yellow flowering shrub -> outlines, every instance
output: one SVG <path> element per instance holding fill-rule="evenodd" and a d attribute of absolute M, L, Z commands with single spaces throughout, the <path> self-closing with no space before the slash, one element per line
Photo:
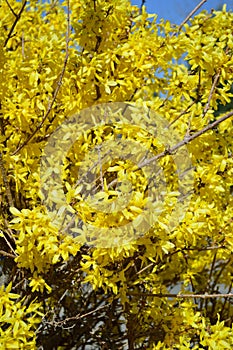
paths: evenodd
<path fill-rule="evenodd" d="M 233 314 L 232 299 L 233 195 L 233 105 L 232 101 L 233 67 L 233 15 L 224 5 L 221 11 L 201 12 L 179 27 L 146 12 L 145 5 L 140 9 L 127 0 L 3 1 L 0 8 L 0 200 L 0 271 L 4 278 L 0 292 L 0 348 L 5 349 L 83 349 L 86 345 L 96 349 L 231 349 L 233 345 L 232 326 Z"/>

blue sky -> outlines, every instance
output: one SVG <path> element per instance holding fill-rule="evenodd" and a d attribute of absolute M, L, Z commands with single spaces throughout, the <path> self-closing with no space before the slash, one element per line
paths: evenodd
<path fill-rule="evenodd" d="M 147 13 L 156 13 L 159 19 L 163 18 L 172 22 L 172 23 L 179 24 L 184 20 L 187 15 L 191 12 L 193 8 L 200 3 L 200 0 L 147 0 L 145 4 L 147 9 Z M 208 0 L 201 8 L 201 10 L 205 9 L 209 11 L 213 8 L 216 9 L 223 6 L 225 2 L 227 5 L 227 9 L 233 10 L 233 0 Z M 141 0 L 131 0 L 131 4 L 141 6 Z"/>

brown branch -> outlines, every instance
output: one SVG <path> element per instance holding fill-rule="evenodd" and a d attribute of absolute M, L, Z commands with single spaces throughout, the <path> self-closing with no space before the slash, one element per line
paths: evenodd
<path fill-rule="evenodd" d="M 22 14 L 22 12 L 23 12 L 27 2 L 27 0 L 24 0 L 23 4 L 18 14 L 13 13 L 16 17 L 14 23 L 13 23 L 11 28 L 6 39 L 4 43 L 4 47 L 6 47 L 7 44 L 12 35 L 13 32 Z"/>
<path fill-rule="evenodd" d="M 31 135 L 20 145 L 17 148 L 12 154 L 13 155 L 17 154 L 20 150 L 24 147 L 33 139 L 35 135 L 40 129 L 43 125 L 48 117 L 51 111 L 57 97 L 59 91 L 62 84 L 62 82 L 65 72 L 69 56 L 69 50 L 70 30 L 70 7 L 69 0 L 66 2 L 68 3 L 67 8 L 68 6 L 67 19 L 67 23 L 66 44 L 66 52 L 62 70 L 55 90 L 53 96 L 52 100 L 49 104 L 48 108 L 42 120 Z"/>
<path fill-rule="evenodd" d="M 208 246 L 210 247 L 196 248 L 189 248 L 183 247 L 179 249 L 176 250 L 176 251 L 169 253 L 169 256 L 171 256 L 180 252 L 187 251 L 198 251 L 200 252 L 210 250 L 224 249 L 227 247 L 223 246 Z"/>
<path fill-rule="evenodd" d="M 215 251 L 211 266 L 210 271 L 207 282 L 207 287 L 206 291 L 210 291 L 210 287 L 211 281 L 213 275 L 214 269 L 216 262 L 217 255 L 217 251 Z"/>
<path fill-rule="evenodd" d="M 150 263 L 150 264 L 138 271 L 136 274 L 137 275 L 141 274 L 143 272 L 154 265 L 154 263 Z"/>
<path fill-rule="evenodd" d="M 25 55 L 25 45 L 24 32 L 22 32 L 22 56 L 24 59 Z"/>
<path fill-rule="evenodd" d="M 6 227 L 6 229 L 4 229 L 4 233 L 1 229 L 0 232 L 3 238 L 6 242 L 6 243 L 10 249 L 14 254 L 15 258 L 17 255 L 9 240 L 7 239 L 9 238 L 11 240 L 15 243 L 15 240 L 12 233 L 8 231 L 12 231 Z M 5 236 L 8 236 L 8 238 L 7 237 Z"/>
<path fill-rule="evenodd" d="M 227 261 L 223 262 L 221 267 L 221 264 L 220 267 L 219 265 L 220 269 L 217 274 L 217 275 L 214 279 L 213 285 L 215 285 L 213 286 L 217 285 L 220 278 L 224 270 L 228 264 L 232 262 L 232 259 L 230 258 L 228 258 Z"/>
<path fill-rule="evenodd" d="M 103 171 L 101 159 L 101 145 L 99 145 L 98 147 L 97 145 L 98 155 L 98 162 L 100 170 L 100 179 L 101 183 L 102 191 L 104 191 L 104 182 Z"/>
<path fill-rule="evenodd" d="M 58 0 L 54 1 L 53 5 L 52 3 L 50 9 L 48 9 L 50 10 L 45 13 L 45 17 L 49 15 L 52 11 L 54 7 L 58 4 Z"/>
<path fill-rule="evenodd" d="M 94 11 L 96 12 L 97 8 L 96 7 L 96 0 L 93 0 Z"/>
<path fill-rule="evenodd" d="M 98 311 L 107 307 L 108 307 L 108 305 L 104 305 L 104 306 L 97 307 L 97 308 L 91 311 L 81 315 L 79 314 L 75 316 L 67 318 L 61 321 L 57 322 L 55 322 L 56 326 L 61 326 L 70 321 L 75 321 L 83 318 L 87 316 L 89 316 Z"/>
<path fill-rule="evenodd" d="M 209 95 L 208 100 L 204 109 L 203 114 L 203 118 L 209 109 L 210 107 L 211 100 L 215 91 L 218 81 L 219 81 L 220 73 L 221 72 L 219 68 L 217 75 L 216 73 L 210 92 Z"/>
<path fill-rule="evenodd" d="M 126 336 L 128 344 L 128 348 L 129 350 L 133 350 L 135 349 L 134 345 L 135 341 L 135 321 L 133 317 L 133 316 L 130 311 L 131 310 L 131 306 L 128 302 L 125 304 L 126 318 L 126 324 L 127 334 Z"/>
<path fill-rule="evenodd" d="M 142 13 L 142 9 L 144 5 L 145 7 L 146 0 L 142 0 L 141 2 L 140 9 L 140 13 Z"/>
<path fill-rule="evenodd" d="M 14 255 L 9 253 L 2 250 L 0 250 L 0 255 L 1 255 L 15 259 L 17 257 Z"/>
<path fill-rule="evenodd" d="M 206 0 L 202 0 L 187 16 L 181 24 L 179 25 L 178 30 L 179 32 L 181 29 L 184 25 L 184 24 L 188 22 L 188 21 L 199 8 L 206 2 L 208 1 Z"/>
<path fill-rule="evenodd" d="M 206 294 L 208 293 L 202 294 L 184 294 L 166 293 L 144 293 L 128 292 L 128 295 L 146 297 L 156 297 L 161 298 L 165 297 L 176 298 L 199 298 L 203 299 L 224 298 L 233 298 L 233 293 L 221 294 Z"/>
<path fill-rule="evenodd" d="M 4 222 L 5 220 L 5 225 L 4 229 L 6 234 L 8 235 L 9 239 L 13 241 L 15 243 L 16 241 L 14 237 L 13 231 L 9 228 L 9 224 L 7 220 L 5 218 Z M 14 249 L 11 247 L 12 251 L 15 253 Z"/>
<path fill-rule="evenodd" d="M 5 0 L 5 1 L 7 4 L 10 10 L 15 17 L 17 17 L 17 15 L 13 9 L 8 1 L 9 0 Z"/>
<path fill-rule="evenodd" d="M 226 306 L 227 302 L 227 298 L 225 298 L 225 299 L 222 306 L 220 314 L 220 319 L 222 319 L 222 316 Z M 229 294 L 232 288 L 232 282 L 231 282 L 228 289 L 228 292 Z"/>
<path fill-rule="evenodd" d="M 143 162 L 138 165 L 139 167 L 143 167 L 167 155 L 172 155 L 178 149 L 189 143 L 193 140 L 202 135 L 224 121 L 233 116 L 233 111 L 232 111 L 220 118 L 214 122 L 207 125 L 207 126 L 193 134 L 185 136 L 184 139 L 172 147 L 169 147 L 159 154 Z"/>
<path fill-rule="evenodd" d="M 10 188 L 7 177 L 6 169 L 5 169 L 3 161 L 2 152 L 0 152 L 0 168 L 2 175 L 3 182 L 5 189 L 8 202 L 8 203 L 10 207 L 14 207 L 14 203 Z"/>
<path fill-rule="evenodd" d="M 170 127 L 172 125 L 179 119 L 184 115 L 188 113 L 189 109 L 198 101 L 194 100 L 191 104 L 188 105 L 186 109 L 181 112 L 174 120 L 169 123 L 168 127 Z"/>

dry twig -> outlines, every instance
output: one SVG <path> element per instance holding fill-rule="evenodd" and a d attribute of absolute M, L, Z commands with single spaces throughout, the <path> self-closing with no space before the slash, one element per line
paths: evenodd
<path fill-rule="evenodd" d="M 97 307 L 97 308 L 86 313 L 81 315 L 79 314 L 75 316 L 67 318 L 61 321 L 57 322 L 55 322 L 55 325 L 58 326 L 62 326 L 66 324 L 67 322 L 72 321 L 76 321 L 91 315 L 98 311 L 107 307 L 108 307 L 108 305 L 104 305 L 104 306 Z"/>
<path fill-rule="evenodd" d="M 212 98 L 218 82 L 220 77 L 220 68 L 215 76 L 211 89 L 209 95 L 208 100 L 204 109 L 203 113 L 203 117 L 204 117 L 208 110 L 209 110 L 211 101 Z"/>
<path fill-rule="evenodd" d="M 10 253 L 6 252 L 2 250 L 0 250 L 0 255 L 1 255 L 15 259 L 16 257 L 16 256 Z"/>
<path fill-rule="evenodd" d="M 188 294 L 162 293 L 144 293 L 128 292 L 128 295 L 146 297 L 156 297 L 161 298 L 165 297 L 176 298 L 199 298 L 203 299 L 224 298 L 233 298 L 233 293 L 219 294 L 206 294 L 208 293 L 202 294 Z"/>
<path fill-rule="evenodd" d="M 188 22 L 188 20 L 192 17 L 195 12 L 197 12 L 200 7 L 206 2 L 208 1 L 206 0 L 202 0 L 187 16 L 184 20 L 180 25 L 178 28 L 178 31 L 180 31 L 184 25 L 184 24 Z"/>

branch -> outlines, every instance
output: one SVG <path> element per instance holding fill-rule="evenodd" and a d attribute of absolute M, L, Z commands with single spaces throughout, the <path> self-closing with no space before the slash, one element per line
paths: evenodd
<path fill-rule="evenodd" d="M 224 121 L 233 116 L 233 111 L 232 111 L 220 118 L 214 122 L 209 124 L 201 130 L 200 130 L 195 133 L 194 134 L 185 136 L 183 140 L 178 143 L 174 146 L 170 148 L 170 147 L 159 154 L 139 164 L 138 167 L 143 167 L 167 155 L 173 155 L 176 150 L 189 143 L 193 140 L 202 135 Z"/>
<path fill-rule="evenodd" d="M 79 314 L 75 316 L 67 318 L 61 321 L 57 322 L 55 322 L 56 327 L 57 326 L 62 326 L 66 323 L 70 321 L 75 321 L 83 318 L 87 316 L 89 316 L 96 312 L 109 306 L 110 305 L 106 305 L 98 307 L 96 309 L 92 310 L 91 311 L 81 315 Z"/>
<path fill-rule="evenodd" d="M 98 160 L 100 171 L 100 179 L 101 183 L 102 191 L 104 191 L 104 184 L 103 171 L 101 159 L 101 145 L 99 145 L 98 147 L 97 145 L 98 155 Z"/>
<path fill-rule="evenodd" d="M 57 1 L 54 1 L 54 3 L 52 3 L 50 8 L 49 11 L 48 10 L 45 14 L 45 17 L 49 15 L 52 11 L 55 6 L 57 5 L 58 1 L 59 0 L 55 0 Z"/>
<path fill-rule="evenodd" d="M 10 10 L 15 17 L 17 17 L 17 15 L 13 9 L 8 1 L 9 0 L 5 0 Z"/>
<path fill-rule="evenodd" d="M 0 232 L 0 234 L 6 242 L 6 243 L 10 249 L 14 254 L 14 257 L 18 256 L 17 255 L 9 240 L 8 239 L 8 238 L 11 239 L 15 244 L 15 240 L 9 229 L 6 228 L 5 232 L 4 233 L 1 229 Z M 6 235 L 8 235 L 8 237 L 7 239 Z"/>
<path fill-rule="evenodd" d="M 203 114 L 203 118 L 207 112 L 208 111 L 210 107 L 210 103 L 212 98 L 218 82 L 219 81 L 220 73 L 220 69 L 219 69 L 217 74 L 215 76 L 210 92 L 207 103 L 204 109 Z"/>
<path fill-rule="evenodd" d="M 2 250 L 0 250 L 0 255 L 1 255 L 15 259 L 16 257 L 16 255 L 11 254 Z"/>
<path fill-rule="evenodd" d="M 140 9 L 140 13 L 142 13 L 142 9 L 146 2 L 146 0 L 142 0 L 141 2 Z"/>
<path fill-rule="evenodd" d="M 202 0 L 187 16 L 184 20 L 180 25 L 178 28 L 178 31 L 182 30 L 181 29 L 184 25 L 184 24 L 188 22 L 188 21 L 199 8 L 206 2 L 208 1 L 206 0 Z"/>
<path fill-rule="evenodd" d="M 194 100 L 191 104 L 188 105 L 186 109 L 181 112 L 174 120 L 169 123 L 168 127 L 170 127 L 172 125 L 179 119 L 184 115 L 188 113 L 190 108 L 198 101 Z"/>
<path fill-rule="evenodd" d="M 208 293 L 202 294 L 184 294 L 166 293 L 144 293 L 128 292 L 128 295 L 146 297 L 156 297 L 161 298 L 165 297 L 176 298 L 199 298 L 203 299 L 224 298 L 233 298 L 233 293 L 221 294 L 206 294 Z"/>
<path fill-rule="evenodd" d="M 23 4 L 18 14 L 16 14 L 13 12 L 16 18 L 15 19 L 14 23 L 13 23 L 11 28 L 6 39 L 4 43 L 4 46 L 5 48 L 8 42 L 11 37 L 15 27 L 17 24 L 22 14 L 22 12 L 23 12 L 27 2 L 27 0 L 24 0 Z"/>
<path fill-rule="evenodd" d="M 154 263 L 150 263 L 150 264 L 140 270 L 135 274 L 138 275 L 146 270 L 154 265 Z"/>
<path fill-rule="evenodd" d="M 2 152 L 0 152 L 0 168 L 2 175 L 3 182 L 5 189 L 8 202 L 8 203 L 10 207 L 14 207 L 14 204 L 10 188 L 7 177 L 6 169 L 5 169 L 3 161 Z"/>
<path fill-rule="evenodd" d="M 70 5 L 69 0 L 66 2 L 68 3 L 67 7 L 68 7 L 67 19 L 67 23 L 66 44 L 66 53 L 64 61 L 62 70 L 55 90 L 53 96 L 52 100 L 49 105 L 47 111 L 44 116 L 42 120 L 32 134 L 20 145 L 18 147 L 12 154 L 13 155 L 17 154 L 20 150 L 24 147 L 33 139 L 35 135 L 40 129 L 41 128 L 48 117 L 51 111 L 54 104 L 59 91 L 62 84 L 62 82 L 65 72 L 69 56 L 69 52 L 70 24 Z"/>

